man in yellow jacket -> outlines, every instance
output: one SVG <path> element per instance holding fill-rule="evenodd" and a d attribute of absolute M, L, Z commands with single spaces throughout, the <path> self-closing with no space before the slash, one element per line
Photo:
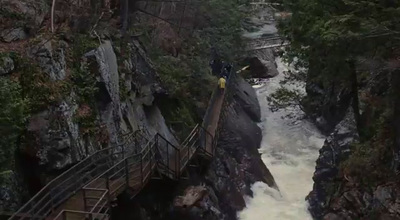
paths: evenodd
<path fill-rule="evenodd" d="M 224 90 L 226 85 L 226 76 L 222 76 L 224 77 L 220 77 L 218 81 L 218 85 L 221 93 L 225 91 Z"/>

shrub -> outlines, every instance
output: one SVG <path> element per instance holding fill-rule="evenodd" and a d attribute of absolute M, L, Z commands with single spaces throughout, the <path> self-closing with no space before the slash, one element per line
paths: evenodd
<path fill-rule="evenodd" d="M 392 159 L 393 139 L 394 133 L 390 121 L 393 116 L 391 111 L 387 110 L 381 115 L 373 125 L 376 129 L 374 136 L 359 143 L 353 144 L 351 149 L 352 153 L 341 165 L 341 174 L 355 179 L 363 185 L 368 186 L 375 186 L 384 181 L 388 178 L 393 175 L 390 168 Z"/>
<path fill-rule="evenodd" d="M 8 78 L 0 77 L 0 137 L 0 171 L 6 170 L 12 168 L 13 158 L 13 154 L 17 145 L 17 140 L 21 135 L 24 128 L 24 125 L 28 116 L 28 101 L 23 97 L 22 92 L 21 86 L 16 82 Z"/>

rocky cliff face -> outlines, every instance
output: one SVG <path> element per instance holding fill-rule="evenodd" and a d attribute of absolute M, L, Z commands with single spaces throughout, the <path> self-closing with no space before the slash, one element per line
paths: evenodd
<path fill-rule="evenodd" d="M 82 7 L 72 11 L 61 2 L 57 5 L 55 22 L 58 28 L 55 34 L 49 32 L 49 2 L 25 0 L 16 1 L 0 0 L 0 77 L 7 77 L 19 83 L 24 96 L 28 97 L 30 110 L 26 126 L 18 141 L 18 146 L 16 150 L 14 171 L 1 173 L 0 190 L 0 212 L 13 212 L 49 181 L 70 167 L 97 151 L 117 144 L 123 141 L 124 135 L 141 129 L 149 138 L 159 133 L 175 145 L 179 143 L 165 122 L 163 115 L 155 101 L 156 96 L 160 98 L 168 95 L 142 44 L 134 37 L 122 38 L 118 27 L 119 17 L 106 13 L 86 12 L 83 6 L 87 6 L 89 1 L 79 1 Z M 237 211 L 245 207 L 243 195 L 251 195 L 250 185 L 257 181 L 262 181 L 274 186 L 273 178 L 263 163 L 257 150 L 261 140 L 261 132 L 256 124 L 260 119 L 260 109 L 254 90 L 244 80 L 239 78 L 236 87 L 235 97 L 229 108 L 228 119 L 224 125 L 215 160 L 209 161 L 200 161 L 199 169 L 189 170 L 189 180 L 178 183 L 165 180 L 152 182 L 133 202 L 135 206 L 127 206 L 129 210 L 135 210 L 134 215 L 138 214 L 154 218 L 181 218 L 187 216 L 193 219 L 235 219 Z M 176 56 L 180 48 L 173 42 L 174 48 L 159 42 L 161 47 Z M 171 12 L 177 9 L 161 6 L 161 9 Z M 126 203 L 122 202 L 117 209 L 124 209 Z M 129 211 L 124 211 L 125 218 L 129 215 Z M 188 201 L 186 195 L 194 199 Z M 105 1 L 113 4 L 117 1 Z M 72 5 L 79 4 L 73 0 Z M 167 195 L 164 199 L 159 196 Z M 124 201 L 123 194 L 120 201 Z"/>
<path fill-rule="evenodd" d="M 235 92 L 234 99 L 229 107 L 225 122 L 219 139 L 215 157 L 210 161 L 199 162 L 200 169 L 188 169 L 189 178 L 178 183 L 152 181 L 133 201 L 121 201 L 121 205 L 115 211 L 114 217 L 118 219 L 126 219 L 126 216 L 141 216 L 141 219 L 216 219 L 236 219 L 236 213 L 246 206 L 244 196 L 252 196 L 251 185 L 259 180 L 271 186 L 276 186 L 273 178 L 269 171 L 263 163 L 258 152 L 262 136 L 261 131 L 256 122 L 260 120 L 260 107 L 255 92 L 251 86 L 240 78 L 235 84 Z"/>
<path fill-rule="evenodd" d="M 310 211 L 316 219 L 320 219 L 324 215 L 324 211 L 328 206 L 336 187 L 335 183 L 340 167 L 340 163 L 347 159 L 350 154 L 350 148 L 351 144 L 358 140 L 358 136 L 356 124 L 353 113 L 351 108 L 349 108 L 344 119 L 336 126 L 334 131 L 329 136 L 326 140 L 323 147 L 320 150 L 320 155 L 316 162 L 316 170 L 313 177 L 314 183 L 313 189 L 307 199 L 308 199 L 310 206 Z"/>
<path fill-rule="evenodd" d="M 358 65 L 358 71 L 365 73 L 359 80 L 359 99 L 360 121 L 357 127 L 352 106 L 346 91 L 346 86 L 332 90 L 333 86 L 322 88 L 312 83 L 308 84 L 308 95 L 324 104 L 315 109 L 314 116 L 319 115 L 325 119 L 321 125 L 326 131 L 330 131 L 330 127 L 334 124 L 334 129 L 328 137 L 320 151 L 320 155 L 316 163 L 316 168 L 313 179 L 314 185 L 312 192 L 307 196 L 310 206 L 309 210 L 315 219 L 399 219 L 398 196 L 398 179 L 392 165 L 396 163 L 395 147 L 393 143 L 394 137 L 392 132 L 396 125 L 393 121 L 393 100 L 395 96 L 392 89 L 393 72 L 384 68 L 385 64 L 371 60 Z M 336 117 L 323 116 L 321 109 L 330 109 L 336 113 Z M 340 119 L 339 115 L 343 114 L 344 107 L 346 107 L 344 117 Z M 335 107 L 329 107 L 331 103 L 340 103 Z"/>
<path fill-rule="evenodd" d="M 139 42 L 133 38 L 121 45 L 117 38 L 102 35 L 102 38 L 95 39 L 87 35 L 70 36 L 68 31 L 54 36 L 37 35 L 37 28 L 41 26 L 49 8 L 44 1 L 25 1 L 1 1 L 1 14 L 2 24 L 1 40 L 0 77 L 11 77 L 21 81 L 22 89 L 34 102 L 30 103 L 33 108 L 27 124 L 23 140 L 21 140 L 16 157 L 16 172 L 10 172 L 2 183 L 0 194 L 2 201 L 0 211 L 14 211 L 29 197 L 29 193 L 22 189 L 27 188 L 32 195 L 58 174 L 98 150 L 115 145 L 123 140 L 122 136 L 140 129 L 151 138 L 158 132 L 173 143 L 179 143 L 166 125 L 162 114 L 154 102 L 154 95 L 166 93 L 150 60 Z M 106 31 L 113 32 L 119 31 L 114 27 L 108 27 Z M 21 26 L 14 26 L 16 18 Z M 30 36 L 30 41 L 21 41 Z"/>
<path fill-rule="evenodd" d="M 79 95 L 73 90 L 62 100 L 57 104 L 49 107 L 31 116 L 27 125 L 26 142 L 20 149 L 20 156 L 25 160 L 34 161 L 35 165 L 40 171 L 34 171 L 35 175 L 27 174 L 29 180 L 36 179 L 37 189 L 51 178 L 50 174 L 62 171 L 100 149 L 112 146 L 123 140 L 120 136 L 140 129 L 150 137 L 157 133 L 161 134 L 173 143 L 177 143 L 177 141 L 169 130 L 159 109 L 153 102 L 154 98 L 153 94 L 163 92 L 157 76 L 139 43 L 133 40 L 129 45 L 131 52 L 130 56 L 119 61 L 125 65 L 124 71 L 119 71 L 118 61 L 111 41 L 105 41 L 99 47 L 84 54 L 82 62 L 91 62 L 92 68 L 90 73 L 96 75 L 95 87 L 97 91 L 95 103 L 95 109 L 91 108 L 84 104 L 79 104 L 77 100 Z M 44 45 L 34 57 L 43 71 L 49 74 L 50 80 L 64 80 L 69 67 L 65 63 L 65 57 L 62 49 L 56 49 L 52 47 L 53 42 Z M 77 115 L 83 111 L 93 111 L 98 113 L 93 120 L 93 124 L 96 129 L 94 133 L 89 133 L 82 129 L 82 125 L 77 119 Z M 124 84 L 126 96 L 121 101 L 119 85 L 122 80 Z M 30 164 L 23 164 L 21 170 L 25 172 Z"/>

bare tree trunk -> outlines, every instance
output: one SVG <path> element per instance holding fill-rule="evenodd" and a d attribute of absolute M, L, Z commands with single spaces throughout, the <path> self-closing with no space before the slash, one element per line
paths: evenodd
<path fill-rule="evenodd" d="M 123 36 L 125 36 L 127 30 L 128 24 L 129 2 L 129 0 L 122 0 L 121 5 L 120 3 L 121 11 L 121 15 L 122 31 Z"/>
<path fill-rule="evenodd" d="M 52 4 L 51 13 L 51 32 L 54 33 L 54 17 L 55 3 L 56 0 L 53 0 Z"/>
<path fill-rule="evenodd" d="M 354 60 L 350 60 L 348 64 L 349 64 L 350 69 L 351 73 L 351 86 L 353 102 L 352 105 L 355 116 L 357 127 L 358 132 L 360 132 L 361 127 L 360 120 L 359 106 L 358 87 L 358 81 L 357 72 Z"/>

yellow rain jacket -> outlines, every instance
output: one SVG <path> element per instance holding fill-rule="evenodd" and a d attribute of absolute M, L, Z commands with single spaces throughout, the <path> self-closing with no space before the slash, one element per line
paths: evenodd
<path fill-rule="evenodd" d="M 218 82 L 218 84 L 221 89 L 225 89 L 226 80 L 222 77 L 221 77 Z"/>

